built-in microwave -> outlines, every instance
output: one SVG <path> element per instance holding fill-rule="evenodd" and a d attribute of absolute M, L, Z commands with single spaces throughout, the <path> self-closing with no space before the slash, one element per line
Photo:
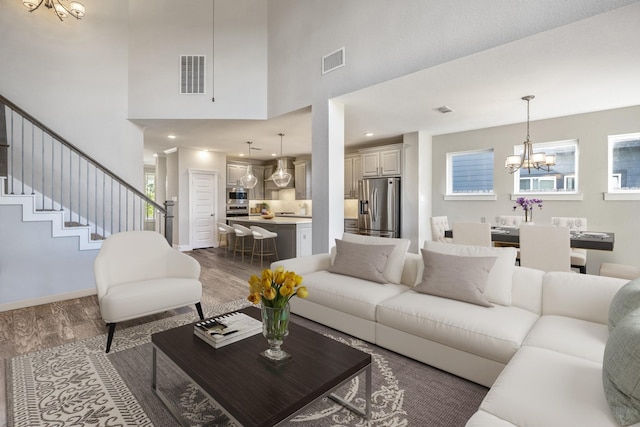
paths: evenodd
<path fill-rule="evenodd" d="M 232 188 L 228 189 L 228 204 L 232 204 L 244 201 L 248 201 L 248 193 L 247 195 L 246 189 L 239 187 L 241 188 Z"/>

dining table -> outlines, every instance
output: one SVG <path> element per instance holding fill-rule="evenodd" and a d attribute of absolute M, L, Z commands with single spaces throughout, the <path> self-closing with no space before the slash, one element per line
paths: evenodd
<path fill-rule="evenodd" d="M 615 233 L 611 232 L 587 231 L 570 231 L 570 246 L 574 248 L 613 251 L 615 239 Z M 497 243 L 506 243 L 514 245 L 519 245 L 519 228 L 515 227 L 501 226 L 491 228 L 491 241 Z M 453 235 L 453 230 L 445 230 L 445 237 L 451 238 Z"/>

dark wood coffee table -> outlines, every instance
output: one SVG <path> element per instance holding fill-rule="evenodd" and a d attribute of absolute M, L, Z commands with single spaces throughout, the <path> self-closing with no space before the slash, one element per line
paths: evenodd
<path fill-rule="evenodd" d="M 215 350 L 193 334 L 193 324 L 183 326 L 152 335 L 153 353 L 153 369 L 152 388 L 180 423 L 185 424 L 169 400 L 160 389 L 157 382 L 157 352 L 162 353 L 209 397 L 217 402 L 233 420 L 244 426 L 273 426 L 287 420 L 311 403 L 327 396 L 369 420 L 371 408 L 371 356 L 365 353 L 317 333 L 290 321 L 289 335 L 285 340 L 283 347 L 292 357 L 290 361 L 281 365 L 273 365 L 258 354 L 268 347 L 265 337 L 259 334 Z M 364 409 L 356 407 L 332 393 L 336 388 L 362 373 L 365 375 L 365 385 L 366 401 Z M 252 306 L 240 311 L 259 319 L 260 311 Z"/>

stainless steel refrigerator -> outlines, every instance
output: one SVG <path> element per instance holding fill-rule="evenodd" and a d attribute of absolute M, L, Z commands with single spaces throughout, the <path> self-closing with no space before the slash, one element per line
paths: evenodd
<path fill-rule="evenodd" d="M 359 234 L 386 237 L 400 237 L 400 200 L 401 196 L 400 185 L 400 178 L 367 178 L 359 181 L 358 184 L 359 199 L 358 204 L 358 222 Z"/>

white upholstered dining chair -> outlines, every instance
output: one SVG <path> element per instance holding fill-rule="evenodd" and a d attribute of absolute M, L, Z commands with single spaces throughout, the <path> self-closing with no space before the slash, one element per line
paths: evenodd
<path fill-rule="evenodd" d="M 435 216 L 430 218 L 430 224 L 431 228 L 432 240 L 435 241 L 444 243 L 451 242 L 451 239 L 445 237 L 445 231 L 450 230 L 447 216 Z"/>
<path fill-rule="evenodd" d="M 94 273 L 101 316 L 109 328 L 106 349 L 106 353 L 110 350 L 117 323 L 189 305 L 195 304 L 200 319 L 204 318 L 201 304 L 202 286 L 199 280 L 200 265 L 195 259 L 172 248 L 160 233 L 152 231 L 128 231 L 114 234 L 103 241 L 101 248 L 94 261 Z"/>
<path fill-rule="evenodd" d="M 519 228 L 520 256 L 520 266 L 542 270 L 546 272 L 553 271 L 571 272 L 570 251 L 570 239 L 569 228 L 565 227 L 548 226 L 524 225 Z"/>
<path fill-rule="evenodd" d="M 458 244 L 478 246 L 492 246 L 491 237 L 491 227 L 489 223 L 458 222 L 453 224 L 452 233 L 453 231 L 453 243 Z"/>
<path fill-rule="evenodd" d="M 551 220 L 552 225 L 557 226 L 568 227 L 572 231 L 587 231 L 587 219 L 580 217 L 552 217 Z M 572 268 L 578 268 L 582 274 L 586 274 L 587 250 L 578 248 L 571 248 L 570 250 L 571 264 Z"/>

